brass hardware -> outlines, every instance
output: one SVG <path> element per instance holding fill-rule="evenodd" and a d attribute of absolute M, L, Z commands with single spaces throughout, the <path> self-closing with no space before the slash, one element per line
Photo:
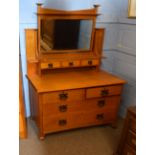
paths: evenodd
<path fill-rule="evenodd" d="M 61 126 L 65 126 L 67 124 L 67 120 L 61 119 L 63 120 L 59 120 L 58 124 Z"/>
<path fill-rule="evenodd" d="M 67 105 L 62 105 L 60 106 L 59 107 L 59 111 L 62 112 L 66 112 L 67 110 Z"/>
<path fill-rule="evenodd" d="M 59 98 L 62 100 L 66 100 L 68 97 L 68 93 L 61 93 L 60 95 L 59 93 Z"/>
<path fill-rule="evenodd" d="M 88 63 L 90 65 L 92 65 L 92 60 L 89 60 Z"/>
<path fill-rule="evenodd" d="M 99 121 L 104 119 L 104 114 L 97 114 L 96 117 L 97 121 L 98 119 Z"/>
<path fill-rule="evenodd" d="M 98 106 L 101 107 L 103 107 L 105 104 L 105 100 L 99 100 L 98 102 Z"/>
<path fill-rule="evenodd" d="M 47 65 L 49 66 L 47 67 L 52 68 L 53 66 L 53 64 L 51 63 Z"/>
<path fill-rule="evenodd" d="M 69 62 L 69 66 L 73 66 L 73 62 Z"/>
<path fill-rule="evenodd" d="M 107 90 L 101 90 L 101 96 L 104 96 L 109 94 L 109 91 Z"/>

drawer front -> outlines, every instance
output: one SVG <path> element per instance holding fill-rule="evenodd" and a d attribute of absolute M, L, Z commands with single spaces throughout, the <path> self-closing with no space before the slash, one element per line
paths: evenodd
<path fill-rule="evenodd" d="M 82 60 L 81 63 L 82 66 L 94 66 L 99 65 L 99 60 L 98 59 L 95 59 L 91 60 Z"/>
<path fill-rule="evenodd" d="M 78 89 L 80 90 L 74 90 L 62 91 L 47 93 L 45 93 L 42 95 L 43 103 L 56 103 L 54 102 L 58 103 L 62 103 L 70 101 L 80 101 L 84 99 L 84 97 L 85 91 L 82 89 Z"/>
<path fill-rule="evenodd" d="M 60 68 L 60 62 L 58 62 L 54 61 L 56 62 L 45 63 L 41 63 L 41 69 L 49 69 L 56 68 Z"/>
<path fill-rule="evenodd" d="M 114 113 L 117 114 L 117 110 L 120 102 L 120 96 L 111 96 L 113 97 L 108 97 L 97 99 L 92 99 L 84 101 L 76 101 L 60 103 L 54 102 L 56 103 L 49 103 L 43 104 L 43 116 L 51 116 L 59 114 L 70 113 L 86 111 L 99 110 L 103 110 L 107 109 L 108 110 L 112 109 L 116 112 Z"/>
<path fill-rule="evenodd" d="M 62 62 L 62 67 L 76 67 L 80 66 L 80 61 L 76 60 L 74 61 L 66 61 Z"/>
<path fill-rule="evenodd" d="M 132 148 L 136 149 L 136 135 L 131 131 L 129 131 L 127 136 L 127 140 L 128 146 L 129 144 Z"/>
<path fill-rule="evenodd" d="M 121 94 L 122 89 L 122 85 L 113 85 L 115 86 L 110 86 L 100 87 L 94 88 L 90 88 L 86 90 L 86 98 L 91 98 L 102 97 L 112 95 L 117 95 Z"/>
<path fill-rule="evenodd" d="M 82 112 L 78 112 L 73 114 L 67 113 L 69 114 L 57 115 L 53 117 L 43 117 L 43 127 L 44 133 L 54 132 L 59 131 L 76 128 L 83 127 L 85 127 L 95 125 L 111 123 L 115 118 L 115 117 L 112 110 L 106 111 L 107 110 L 102 111 L 98 110 L 99 111 Z"/>

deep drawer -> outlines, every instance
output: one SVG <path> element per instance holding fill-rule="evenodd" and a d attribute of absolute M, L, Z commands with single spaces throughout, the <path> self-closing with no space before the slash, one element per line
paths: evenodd
<path fill-rule="evenodd" d="M 110 97 L 106 97 L 98 99 L 93 99 L 82 101 L 74 101 L 62 103 L 49 103 L 43 104 L 43 116 L 52 116 L 57 114 L 70 113 L 78 112 L 83 111 L 91 111 L 92 109 L 94 110 L 105 109 L 109 110 L 111 109 L 115 109 L 115 114 L 117 111 L 117 109 L 119 105 L 120 101 L 120 96 L 114 96 Z"/>
<path fill-rule="evenodd" d="M 113 86 L 108 86 L 102 87 L 90 88 L 86 90 L 86 98 L 94 98 L 107 96 L 112 95 L 117 95 L 121 94 L 122 89 L 122 85 L 115 85 Z"/>
<path fill-rule="evenodd" d="M 48 133 L 53 132 L 70 129 L 84 127 L 95 125 L 110 123 L 115 120 L 115 116 L 113 110 L 108 110 L 110 111 L 105 110 L 103 111 L 97 110 L 99 111 L 82 112 L 78 112 L 73 114 L 69 114 L 71 113 L 61 115 L 57 115 L 53 117 L 43 117 L 43 127 L 44 133 Z"/>
<path fill-rule="evenodd" d="M 82 89 L 78 90 L 71 90 L 63 91 L 53 92 L 45 93 L 42 95 L 43 103 L 54 103 L 54 102 L 58 103 L 62 103 L 70 101 L 80 101 L 84 99 L 84 97 L 85 91 Z"/>

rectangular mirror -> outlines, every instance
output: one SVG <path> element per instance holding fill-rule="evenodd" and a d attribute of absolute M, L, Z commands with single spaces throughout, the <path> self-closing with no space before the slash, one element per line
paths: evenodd
<path fill-rule="evenodd" d="M 42 52 L 65 52 L 65 50 L 68 52 L 73 50 L 88 51 L 91 49 L 91 44 L 93 28 L 93 20 L 82 20 L 76 19 L 72 20 L 66 19 L 68 20 L 62 19 L 42 19 L 41 21 L 40 40 L 40 48 Z"/>

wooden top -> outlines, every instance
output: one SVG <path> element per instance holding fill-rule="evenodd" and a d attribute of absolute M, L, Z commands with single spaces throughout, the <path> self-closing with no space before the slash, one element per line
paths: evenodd
<path fill-rule="evenodd" d="M 87 71 L 81 71 L 63 72 L 55 73 L 51 74 L 47 74 L 42 76 L 34 75 L 27 75 L 27 77 L 39 94 L 40 93 L 45 92 L 56 91 L 65 90 L 82 88 L 95 87 L 104 85 L 123 84 L 127 82 L 119 78 L 104 71 L 89 70 Z"/>

